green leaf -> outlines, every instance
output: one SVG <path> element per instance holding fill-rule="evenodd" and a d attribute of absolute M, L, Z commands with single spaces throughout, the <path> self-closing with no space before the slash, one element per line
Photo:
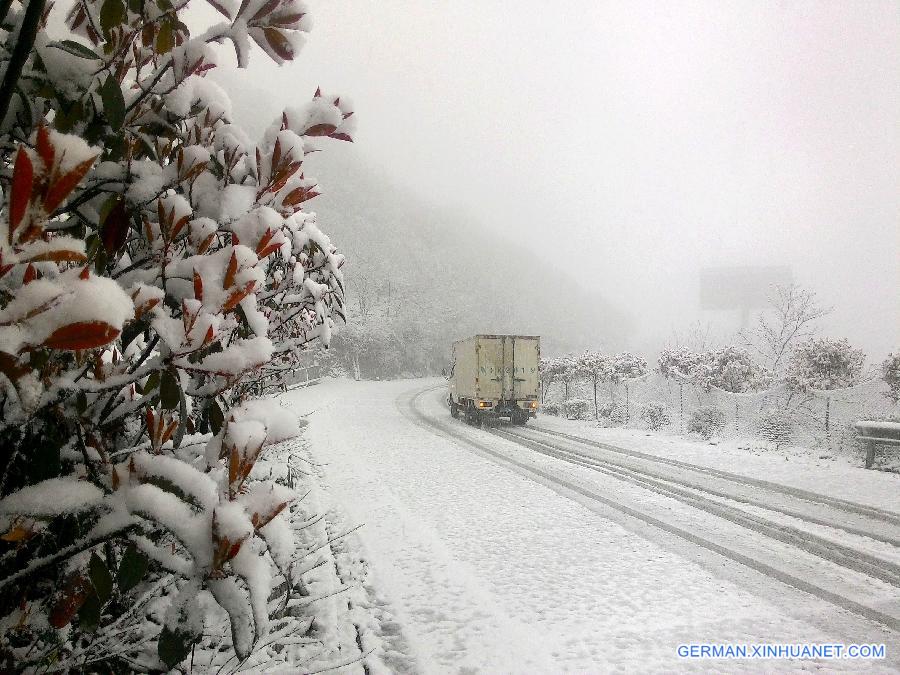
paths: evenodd
<path fill-rule="evenodd" d="M 213 398 L 210 402 L 208 412 L 209 420 L 213 433 L 218 434 L 224 424 L 224 414 L 217 402 Z"/>
<path fill-rule="evenodd" d="M 88 47 L 78 42 L 71 40 L 61 40 L 63 41 L 50 43 L 49 46 L 54 47 L 80 58 L 95 60 L 99 60 L 102 58 Z"/>
<path fill-rule="evenodd" d="M 126 19 L 126 11 L 125 4 L 120 0 L 104 0 L 100 12 L 100 25 L 105 37 L 107 38 L 111 29 L 124 23 Z"/>
<path fill-rule="evenodd" d="M 145 554 L 139 551 L 134 544 L 130 544 L 123 555 L 117 573 L 117 583 L 119 588 L 123 593 L 127 592 L 136 586 L 141 580 L 148 569 L 149 561 Z"/>
<path fill-rule="evenodd" d="M 127 4 L 129 9 L 136 14 L 141 14 L 143 9 L 143 4 L 142 0 L 128 0 Z"/>
<path fill-rule="evenodd" d="M 168 21 L 161 22 L 159 31 L 156 38 L 156 51 L 161 54 L 166 54 L 170 52 L 174 46 L 174 33 L 172 24 Z"/>
<path fill-rule="evenodd" d="M 120 85 L 114 76 L 110 75 L 103 84 L 100 91 L 107 120 L 112 128 L 117 131 L 122 127 L 125 117 L 125 104 Z"/>
<path fill-rule="evenodd" d="M 158 657 L 165 663 L 167 667 L 172 668 L 187 656 L 192 645 L 189 637 L 183 633 L 170 630 L 168 627 L 164 627 L 159 635 L 158 642 Z"/>
<path fill-rule="evenodd" d="M 108 256 L 106 252 L 105 248 L 98 249 L 94 263 L 95 267 L 95 270 L 98 275 L 105 275 L 106 269 L 108 262 Z"/>
<path fill-rule="evenodd" d="M 126 324 L 121 333 L 121 347 L 123 351 L 137 336 L 142 334 L 151 325 L 143 318 L 137 321 L 132 321 Z"/>
<path fill-rule="evenodd" d="M 179 448 L 183 439 L 186 429 L 186 425 L 188 418 L 185 395 L 179 386 L 179 423 L 173 438 L 173 448 Z"/>
<path fill-rule="evenodd" d="M 96 553 L 92 553 L 89 564 L 89 574 L 93 586 L 101 605 L 105 603 L 109 598 L 112 592 L 113 582 L 112 577 L 103 559 L 99 557 Z"/>
<path fill-rule="evenodd" d="M 102 609 L 102 605 L 96 593 L 91 593 L 79 610 L 79 623 L 82 629 L 88 632 L 95 631 L 100 621 Z"/>
<path fill-rule="evenodd" d="M 159 371 L 153 371 L 148 377 L 145 385 L 144 386 L 144 392 L 146 393 L 151 391 L 159 386 L 160 382 L 160 375 Z"/>
<path fill-rule="evenodd" d="M 162 372 L 160 383 L 160 401 L 163 408 L 167 410 L 174 410 L 179 404 L 181 396 L 180 387 L 177 377 L 173 371 L 170 369 Z"/>

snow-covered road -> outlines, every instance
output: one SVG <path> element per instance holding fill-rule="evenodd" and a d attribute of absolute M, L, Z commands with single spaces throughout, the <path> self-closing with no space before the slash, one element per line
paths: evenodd
<path fill-rule="evenodd" d="M 570 466 L 449 418 L 440 388 L 421 393 L 442 381 L 358 382 L 335 380 L 281 397 L 300 414 L 312 412 L 309 433 L 328 493 L 350 521 L 366 524 L 357 533 L 374 582 L 399 624 L 404 638 L 394 644 L 411 653 L 380 658 L 390 668 L 431 672 L 642 672 L 666 670 L 730 671 L 896 671 L 900 649 L 896 632 L 670 532 L 637 520 L 552 480 L 555 476 L 602 492 L 608 500 L 627 500 L 636 509 L 662 518 L 691 517 L 692 530 L 707 537 L 737 537 L 714 516 L 609 476 L 590 475 L 590 468 Z M 677 646 L 695 643 L 885 643 L 888 659 L 875 661 L 692 661 L 677 657 Z M 773 556 L 793 556 L 805 564 L 827 567 L 784 548 L 785 544 L 743 530 L 746 551 L 771 550 Z M 869 600 L 883 596 L 884 608 L 893 612 L 897 588 L 882 581 L 861 579 L 859 592 Z M 550 480 L 527 469 L 538 466 Z"/>

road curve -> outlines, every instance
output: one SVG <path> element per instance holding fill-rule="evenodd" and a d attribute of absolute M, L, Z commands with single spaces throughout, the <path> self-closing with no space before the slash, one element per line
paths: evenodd
<path fill-rule="evenodd" d="M 653 497 L 630 505 L 609 496 L 610 492 L 544 465 L 538 466 L 526 455 L 513 455 L 498 449 L 496 437 L 488 430 L 475 430 L 451 419 L 439 420 L 423 411 L 422 398 L 439 387 L 430 387 L 397 400 L 397 407 L 406 418 L 438 435 L 452 437 L 470 448 L 525 475 L 592 501 L 738 563 L 900 633 L 900 567 L 860 551 L 809 538 L 807 533 L 801 533 L 719 504 L 714 506 L 702 495 L 685 493 L 683 476 L 649 475 L 631 467 L 614 467 L 603 474 L 619 481 L 625 480 L 644 489 Z M 716 470 L 602 444 L 606 450 L 636 456 L 643 461 L 658 460 L 655 473 L 659 473 L 659 467 L 695 471 L 724 480 L 796 498 L 815 499 L 842 512 L 877 520 L 889 526 L 900 516 L 890 512 Z M 547 442 L 527 439 L 520 432 L 507 433 L 504 440 L 537 453 L 536 447 L 570 457 L 553 457 L 555 461 L 596 473 L 602 461 Z M 676 501 L 700 513 L 702 527 L 670 516 L 667 509 L 653 503 L 655 498 Z M 568 442 L 594 444 L 584 439 L 569 437 Z M 844 522 L 842 529 L 856 530 L 855 524 Z M 752 545 L 742 545 L 741 539 L 748 539 Z M 696 492 L 699 486 L 691 485 L 690 489 Z M 893 544 L 894 535 L 886 537 Z"/>

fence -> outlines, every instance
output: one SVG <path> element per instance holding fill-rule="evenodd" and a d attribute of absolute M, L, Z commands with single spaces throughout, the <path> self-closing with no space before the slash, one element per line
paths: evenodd
<path fill-rule="evenodd" d="M 801 393 L 792 392 L 782 385 L 766 391 L 737 394 L 715 389 L 708 392 L 694 385 L 677 383 L 654 373 L 617 385 L 601 384 L 598 390 L 598 402 L 601 412 L 614 413 L 600 416 L 602 423 L 638 428 L 647 428 L 640 411 L 650 403 L 659 403 L 665 411 L 670 422 L 666 428 L 671 431 L 686 433 L 691 416 L 700 408 L 717 408 L 724 416 L 724 426 L 715 433 L 721 438 L 756 440 L 770 443 L 796 445 L 839 452 L 855 453 L 859 451 L 853 423 L 861 419 L 888 419 L 900 416 L 900 408 L 889 400 L 885 383 L 878 378 L 847 389 Z M 593 384 L 579 380 L 569 384 L 569 399 L 580 398 L 588 401 L 589 418 L 594 419 Z M 545 396 L 548 403 L 562 403 L 564 396 L 564 384 L 553 383 Z M 773 420 L 783 420 L 783 425 L 773 430 Z"/>

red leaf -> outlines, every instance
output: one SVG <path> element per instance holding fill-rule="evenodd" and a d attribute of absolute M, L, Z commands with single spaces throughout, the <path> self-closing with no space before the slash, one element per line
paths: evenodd
<path fill-rule="evenodd" d="M 107 215 L 101 230 L 101 238 L 105 251 L 111 256 L 118 252 L 124 245 L 127 238 L 129 227 L 129 216 L 123 199 L 118 199 L 115 204 Z"/>
<path fill-rule="evenodd" d="M 24 273 L 22 281 L 23 285 L 27 284 L 37 279 L 37 270 L 33 265 L 29 263 Z"/>
<path fill-rule="evenodd" d="M 248 295 L 254 290 L 256 284 L 256 280 L 250 280 L 244 287 L 244 288 L 234 292 L 231 295 L 222 306 L 222 311 L 225 312 L 229 311 L 235 307 Z"/>
<path fill-rule="evenodd" d="M 77 573 L 69 576 L 61 593 L 50 612 L 49 622 L 54 628 L 62 629 L 69 623 L 87 599 L 92 589 L 90 582 L 83 574 Z"/>
<path fill-rule="evenodd" d="M 255 529 L 260 529 L 266 525 L 286 507 L 289 502 L 285 501 L 278 504 L 270 511 L 264 514 L 254 513 L 251 518 L 251 522 Z"/>
<path fill-rule="evenodd" d="M 312 126 L 305 130 L 302 135 L 311 136 L 327 136 L 335 132 L 337 128 L 335 125 L 325 123 L 321 123 Z"/>
<path fill-rule="evenodd" d="M 281 31 L 272 27 L 264 27 L 263 32 L 266 40 L 276 54 L 284 60 L 291 60 L 295 57 L 292 45 Z"/>
<path fill-rule="evenodd" d="M 251 18 L 248 23 L 255 21 L 270 13 L 277 7 L 281 0 L 268 0 Z"/>
<path fill-rule="evenodd" d="M 190 218 L 186 215 L 180 218 L 174 225 L 171 231 L 170 237 L 173 241 L 177 238 L 181 231 L 188 223 Z"/>
<path fill-rule="evenodd" d="M 9 243 L 12 244 L 14 231 L 21 224 L 29 204 L 32 190 L 34 173 L 32 162 L 24 147 L 20 146 L 17 153 L 13 174 L 10 201 L 10 220 Z"/>
<path fill-rule="evenodd" d="M 273 151 L 271 162 L 271 166 L 274 168 L 279 164 L 281 157 L 281 151 L 280 140 L 276 139 Z"/>
<path fill-rule="evenodd" d="M 87 257 L 81 251 L 60 249 L 36 254 L 25 258 L 20 257 L 19 262 L 87 262 Z"/>
<path fill-rule="evenodd" d="M 352 137 L 347 134 L 342 132 L 335 133 L 329 134 L 329 137 L 333 138 L 333 139 L 345 141 L 349 142 L 353 142 Z"/>
<path fill-rule="evenodd" d="M 89 321 L 87 322 L 75 322 L 58 328 L 44 341 L 43 345 L 52 349 L 71 350 L 86 350 L 106 345 L 118 337 L 120 330 L 104 322 L 98 321 Z"/>
<path fill-rule="evenodd" d="M 203 297 L 203 283 L 201 277 L 195 269 L 193 272 L 193 283 L 194 295 L 196 299 L 202 301 Z"/>
<path fill-rule="evenodd" d="M 229 288 L 233 285 L 235 275 L 237 271 L 237 260 L 234 252 L 232 252 L 223 282 L 223 289 L 227 290 Z"/>
<path fill-rule="evenodd" d="M 257 245 L 256 250 L 257 254 L 268 245 L 274 235 L 274 231 L 270 228 L 269 227 L 261 238 Z"/>
<path fill-rule="evenodd" d="M 71 170 L 62 176 L 50 186 L 44 199 L 44 207 L 47 213 L 52 213 L 82 180 L 93 164 L 97 156 L 95 156 L 78 164 Z"/>
<path fill-rule="evenodd" d="M 37 131 L 37 141 L 36 145 L 38 153 L 44 163 L 46 170 L 50 170 L 53 165 L 55 154 L 55 150 L 49 139 L 49 133 L 46 126 L 40 125 Z"/>
<path fill-rule="evenodd" d="M 321 97 L 321 91 L 319 87 L 317 87 L 314 97 L 315 98 Z"/>
<path fill-rule="evenodd" d="M 258 253 L 258 259 L 262 260 L 266 258 L 273 253 L 279 250 L 282 247 L 278 244 L 271 244 Z"/>

